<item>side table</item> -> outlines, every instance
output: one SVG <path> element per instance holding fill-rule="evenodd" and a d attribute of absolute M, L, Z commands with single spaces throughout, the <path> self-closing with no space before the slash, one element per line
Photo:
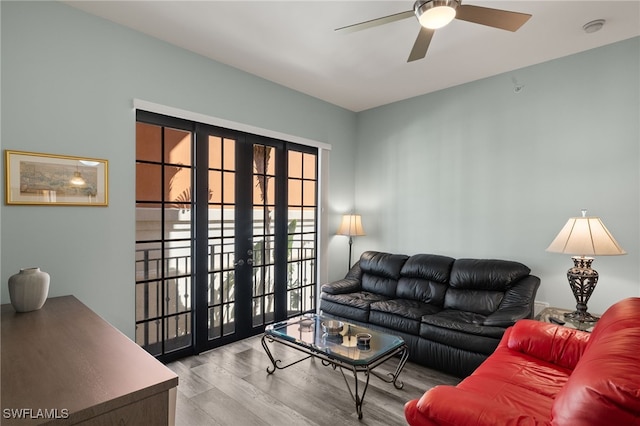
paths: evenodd
<path fill-rule="evenodd" d="M 555 323 L 570 328 L 577 329 L 583 331 L 591 332 L 597 322 L 587 322 L 574 319 L 565 318 L 564 314 L 566 313 L 573 312 L 573 310 L 565 309 L 554 307 L 547 307 L 540 312 L 535 318 L 536 320 L 551 323 Z M 554 321 L 554 319 L 559 321 Z"/>

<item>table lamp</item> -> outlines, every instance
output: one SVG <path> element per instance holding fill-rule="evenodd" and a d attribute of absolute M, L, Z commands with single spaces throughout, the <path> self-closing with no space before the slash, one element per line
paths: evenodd
<path fill-rule="evenodd" d="M 341 224 L 336 234 L 339 235 L 349 236 L 349 256 L 348 271 L 351 267 L 352 251 L 353 236 L 362 236 L 366 235 L 363 229 L 361 221 L 361 216 L 354 214 L 347 214 L 343 216 Z"/>
<path fill-rule="evenodd" d="M 570 268 L 567 272 L 570 287 L 576 300 L 576 311 L 565 314 L 565 317 L 583 322 L 595 322 L 599 318 L 587 312 L 587 303 L 595 288 L 599 277 L 597 272 L 590 267 L 595 258 L 589 256 L 623 255 L 627 253 L 620 246 L 602 222 L 599 217 L 586 217 L 587 210 L 582 210 L 582 217 L 571 217 L 546 250 L 550 252 L 573 254 L 574 267 Z"/>

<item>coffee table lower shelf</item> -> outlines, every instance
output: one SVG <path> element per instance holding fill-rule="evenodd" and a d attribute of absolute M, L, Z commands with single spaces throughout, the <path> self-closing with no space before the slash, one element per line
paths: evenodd
<path fill-rule="evenodd" d="M 261 340 L 262 345 L 271 362 L 272 365 L 267 367 L 267 373 L 272 374 L 278 369 L 284 369 L 310 358 L 315 358 L 320 359 L 325 366 L 330 366 L 334 369 L 340 369 L 348 390 L 355 404 L 357 414 L 359 419 L 363 418 L 362 407 L 363 402 L 369 383 L 370 374 L 372 374 L 387 383 L 393 384 L 396 389 L 402 389 L 404 385 L 398 378 L 402 371 L 408 359 L 408 350 L 406 344 L 400 346 L 381 354 L 380 356 L 364 364 L 359 364 L 342 360 L 327 353 L 318 348 L 302 346 L 289 340 L 265 333 Z M 307 355 L 302 358 L 284 365 L 280 359 L 275 359 L 271 352 L 267 343 L 272 344 L 276 342 L 285 345 Z M 394 373 L 390 373 L 383 375 L 373 370 L 377 367 L 396 355 L 400 355 L 400 361 Z M 344 370 L 352 371 L 355 384 L 353 390 L 345 374 Z M 360 394 L 359 388 L 358 373 L 365 375 L 365 383 Z"/>

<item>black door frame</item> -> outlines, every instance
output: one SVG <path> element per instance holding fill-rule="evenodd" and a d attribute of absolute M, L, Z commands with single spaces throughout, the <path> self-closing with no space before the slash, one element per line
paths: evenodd
<path fill-rule="evenodd" d="M 253 197 L 245 195 L 253 192 L 253 144 L 274 147 L 276 164 L 274 232 L 275 236 L 275 283 L 287 283 L 288 212 L 287 207 L 287 152 L 292 148 L 297 151 L 317 154 L 317 148 L 187 120 L 141 110 L 136 110 L 136 121 L 188 131 L 192 133 L 192 161 L 193 169 L 191 186 L 194 190 L 192 200 L 192 247 L 191 254 L 194 266 L 191 275 L 192 290 L 191 305 L 192 331 L 190 347 L 163 353 L 156 358 L 165 362 L 192 355 L 263 332 L 265 324 L 255 327 L 252 323 L 252 267 L 247 261 L 249 252 L 253 247 Z M 238 298 L 236 289 L 236 327 L 234 333 L 214 339 L 208 338 L 208 248 L 208 202 L 198 202 L 198 200 L 208 200 L 208 145 L 207 140 L 209 135 L 236 140 L 235 222 L 235 259 L 244 259 L 244 264 L 235 266 L 236 284 L 240 283 L 243 296 Z M 287 319 L 287 289 L 285 284 L 285 288 L 275 289 L 274 311 L 274 321 Z"/>

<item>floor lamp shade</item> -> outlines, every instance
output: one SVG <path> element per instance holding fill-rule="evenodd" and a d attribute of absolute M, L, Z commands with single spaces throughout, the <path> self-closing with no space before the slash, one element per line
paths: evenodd
<path fill-rule="evenodd" d="M 599 277 L 597 272 L 590 267 L 594 259 L 592 256 L 609 256 L 626 254 L 599 218 L 586 216 L 586 210 L 582 210 L 582 217 L 576 217 L 570 218 L 546 250 L 550 252 L 572 254 L 574 266 L 567 271 L 567 276 L 572 291 L 576 300 L 576 311 L 566 314 L 566 317 L 583 321 L 597 321 L 598 318 L 587 312 L 587 303 L 596 286 Z"/>
<path fill-rule="evenodd" d="M 361 215 L 350 214 L 343 216 L 342 221 L 336 235 L 355 236 L 362 236 L 366 235 L 363 229 L 361 221 Z"/>
<path fill-rule="evenodd" d="M 362 226 L 361 219 L 361 215 L 352 214 L 348 214 L 343 216 L 342 221 L 338 230 L 335 234 L 340 235 L 349 236 L 349 260 L 348 269 L 352 268 L 351 267 L 352 251 L 353 236 L 362 236 L 366 235 Z"/>

